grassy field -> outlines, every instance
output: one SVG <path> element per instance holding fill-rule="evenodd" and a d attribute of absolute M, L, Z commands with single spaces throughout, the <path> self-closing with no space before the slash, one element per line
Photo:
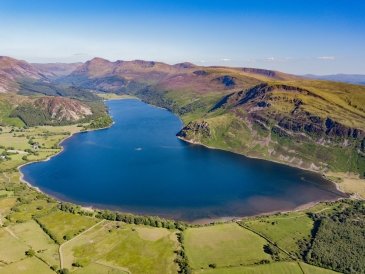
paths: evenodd
<path fill-rule="evenodd" d="M 284 216 L 280 215 L 276 216 L 276 215 L 264 217 L 254 218 L 251 220 L 243 221 L 242 223 L 255 231 L 260 233 L 279 245 L 280 247 L 289 252 L 298 255 L 300 251 L 298 244 L 297 244 L 299 240 L 308 239 L 310 238 L 310 234 L 313 227 L 313 220 L 304 213 L 301 212 L 299 213 L 294 212 Z"/>
<path fill-rule="evenodd" d="M 320 203 L 308 209 L 305 209 L 301 211 L 291 212 L 278 214 L 265 216 L 261 216 L 242 219 L 241 224 L 262 235 L 278 245 L 280 247 L 296 257 L 300 257 L 300 248 L 298 242 L 304 240 L 309 240 L 311 236 L 311 232 L 315 222 L 309 217 L 308 213 L 332 212 L 336 206 L 329 203 Z"/>
<path fill-rule="evenodd" d="M 18 237 L 20 241 L 24 242 L 27 246 L 31 247 L 36 253 L 38 257 L 39 257 L 45 261 L 50 265 L 59 265 L 59 260 L 58 245 L 45 233 L 43 231 L 40 227 L 35 221 L 32 220 L 27 222 L 13 225 L 9 226 L 9 229 Z"/>
<path fill-rule="evenodd" d="M 103 93 L 99 92 L 101 93 L 97 93 L 98 96 L 106 100 L 110 100 L 127 99 L 137 99 L 139 98 L 129 95 L 124 95 L 126 94 L 121 95 L 113 93 Z"/>
<path fill-rule="evenodd" d="M 18 118 L 13 118 L 9 117 L 14 108 L 15 107 L 10 104 L 5 99 L 3 95 L 0 95 L 0 125 L 10 125 L 20 127 L 24 126 L 24 123 Z"/>
<path fill-rule="evenodd" d="M 63 245 L 62 251 L 65 255 L 64 260 L 65 267 L 72 269 L 72 263 L 77 262 L 86 267 L 96 263 L 111 267 L 120 271 L 129 271 L 133 273 L 176 273 L 177 269 L 174 260 L 175 256 L 174 251 L 179 247 L 174 233 L 165 229 L 130 225 L 118 222 L 103 222 L 85 233 Z"/>
<path fill-rule="evenodd" d="M 54 211 L 49 214 L 44 216 L 37 219 L 37 221 L 45 227 L 53 236 L 58 243 L 62 243 L 70 239 L 97 223 L 98 220 L 94 218 L 86 216 L 82 216 L 70 213 L 59 211 Z"/>
<path fill-rule="evenodd" d="M 266 265 L 248 266 L 237 267 L 218 269 L 209 269 L 193 272 L 199 274 L 279 274 L 277 273 L 284 274 L 331 274 L 338 273 L 333 271 L 313 266 L 303 263 L 298 264 L 297 262 L 274 262 L 276 263 L 264 264 Z"/>
<path fill-rule="evenodd" d="M 20 260 L 25 258 L 25 251 L 29 249 L 29 247 L 24 243 L 20 241 L 10 233 L 9 232 L 6 228 L 1 228 L 0 231 L 0 259 L 2 264 L 7 264 L 19 261 Z"/>
<path fill-rule="evenodd" d="M 54 274 L 55 272 L 50 269 L 47 265 L 40 260 L 35 257 L 31 257 L 33 258 L 27 258 L 7 266 L 0 268 L 0 272 L 3 274 L 16 274 L 20 273 L 23 274 Z"/>
<path fill-rule="evenodd" d="M 116 268 L 112 266 L 109 266 L 98 263 L 92 263 L 87 266 L 76 270 L 73 272 L 71 273 L 80 274 L 88 274 L 92 273 L 105 274 L 126 274 L 130 273 L 126 271 L 121 269 Z"/>
<path fill-rule="evenodd" d="M 30 161 L 35 161 L 42 160 L 57 153 L 60 149 L 58 146 L 59 142 L 74 133 L 81 131 L 82 128 L 75 125 L 71 125 L 69 126 L 60 126 L 56 127 L 48 126 L 44 126 L 25 128 L 2 127 L 2 131 L 0 133 L 0 145 L 3 151 L 7 152 L 9 159 L 7 160 L 1 160 L 0 172 L 14 169 L 20 165 Z M 36 148 L 31 144 L 36 144 Z"/>
<path fill-rule="evenodd" d="M 223 224 L 211 226 L 187 229 L 184 233 L 184 240 L 185 248 L 190 264 L 193 269 L 208 268 L 209 264 L 216 264 L 217 267 L 234 266 L 255 264 L 263 260 L 271 260 L 271 256 L 264 252 L 264 245 L 268 243 L 262 238 L 251 232 L 241 227 L 235 223 L 229 223 L 227 224 Z"/>

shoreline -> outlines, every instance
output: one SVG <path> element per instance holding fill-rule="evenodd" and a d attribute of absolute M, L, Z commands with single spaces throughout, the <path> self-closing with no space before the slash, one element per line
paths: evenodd
<path fill-rule="evenodd" d="M 254 159 L 263 161 L 267 161 L 282 165 L 292 167 L 290 168 L 295 168 L 306 171 L 312 172 L 321 175 L 321 177 L 331 183 L 335 186 L 336 190 L 345 195 L 350 196 L 347 198 L 351 198 L 351 194 L 346 192 L 341 189 L 340 185 L 336 181 L 332 180 L 327 176 L 325 172 L 321 172 L 321 171 L 308 168 L 300 167 L 289 163 L 285 163 L 272 159 L 264 159 L 259 157 L 253 156 L 249 156 L 245 154 L 219 148 L 209 146 L 197 141 L 189 140 L 180 136 L 175 136 L 179 139 L 189 144 L 202 146 L 209 149 L 222 151 L 231 153 L 243 156 L 250 159 Z"/>
<path fill-rule="evenodd" d="M 27 162 L 20 165 L 16 168 L 20 174 L 19 179 L 22 183 L 26 184 L 29 187 L 35 190 L 40 193 L 44 194 L 53 198 L 59 201 L 60 199 L 42 191 L 39 187 L 34 186 L 29 182 L 25 180 L 23 172 L 22 173 L 21 168 L 27 165 L 36 163 L 41 162 L 46 162 L 50 160 L 63 152 L 64 152 L 64 146 L 61 144 L 66 141 L 72 137 L 77 134 L 85 133 L 93 131 L 103 130 L 107 129 L 111 127 L 115 124 L 114 120 L 110 125 L 102 128 L 91 129 L 83 130 L 76 132 L 72 133 L 64 139 L 63 139 L 56 145 L 61 148 L 60 149 L 59 151 L 52 155 L 51 155 L 44 159 L 41 159 Z"/>
<path fill-rule="evenodd" d="M 238 221 L 248 217 L 253 217 L 270 215 L 279 213 L 283 213 L 294 212 L 308 209 L 322 202 L 337 201 L 342 199 L 346 197 L 338 197 L 337 199 L 331 200 L 312 201 L 298 206 L 292 209 L 284 210 L 286 209 L 260 213 L 248 216 L 225 216 L 214 218 L 209 218 L 199 219 L 192 221 L 184 221 L 188 223 L 200 225 L 207 224 L 212 224 L 218 222 L 225 222 Z M 24 183 L 29 187 L 43 194 L 53 198 L 59 202 L 68 202 L 55 196 L 44 192 L 38 187 L 34 186 L 24 178 L 24 174 L 21 170 L 21 168 L 29 164 L 40 162 L 45 162 L 58 155 L 64 151 L 64 147 L 62 144 L 67 140 L 73 136 L 77 134 L 100 130 L 108 129 L 116 123 L 113 121 L 110 125 L 102 128 L 82 130 L 77 132 L 72 133 L 64 139 L 61 140 L 57 145 L 61 148 L 58 152 L 53 155 L 48 156 L 46 159 L 42 159 L 28 162 L 18 166 L 17 169 L 20 174 L 19 180 Z M 225 152 L 237 154 L 248 158 L 274 162 L 278 164 L 289 166 L 295 168 L 312 172 L 319 174 L 326 180 L 334 185 L 337 191 L 341 193 L 349 196 L 348 194 L 340 189 L 336 182 L 333 181 L 328 178 L 324 174 L 314 170 L 302 168 L 288 164 L 283 163 L 273 160 L 269 160 L 256 157 L 253 157 L 223 149 L 208 146 L 198 142 L 187 140 L 180 136 L 175 136 L 179 139 L 187 143 L 195 145 L 199 145 L 205 147 L 209 149 L 219 150 Z M 86 205 L 82 205 L 82 203 L 74 202 L 70 202 L 83 207 L 88 208 L 91 210 L 103 210 L 103 208 L 95 207 L 91 204 Z M 120 98 L 116 99 L 111 100 L 118 100 L 133 99 L 135 98 Z M 115 210 L 124 213 L 130 213 L 129 211 L 124 212 L 123 209 Z M 170 111 L 167 109 L 163 108 L 152 105 L 151 106 Z M 139 214 L 131 213 L 135 215 L 142 215 L 144 214 Z M 180 120 L 182 122 L 178 115 L 176 115 Z M 108 99 L 103 101 L 109 101 Z"/>

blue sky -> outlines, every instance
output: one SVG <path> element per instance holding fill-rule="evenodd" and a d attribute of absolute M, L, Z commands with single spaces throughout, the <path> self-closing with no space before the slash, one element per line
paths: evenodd
<path fill-rule="evenodd" d="M 297 74 L 313 73 L 318 74 L 345 73 L 354 73 L 365 74 L 365 1 L 359 0 L 296 0 L 286 1 L 282 0 L 270 1 L 266 0 L 246 1 L 191 0 L 171 1 L 153 0 L 149 1 L 65 0 L 39 0 L 35 1 L 23 0 L 0 0 L 0 55 L 6 55 L 32 62 L 65 62 L 84 61 L 96 56 L 114 60 L 131 60 L 136 59 L 155 60 L 170 63 L 189 61 L 199 65 L 219 65 L 256 67 L 274 69 Z"/>

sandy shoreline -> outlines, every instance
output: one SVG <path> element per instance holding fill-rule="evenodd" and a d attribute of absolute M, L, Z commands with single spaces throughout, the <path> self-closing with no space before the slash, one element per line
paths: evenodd
<path fill-rule="evenodd" d="M 189 223 L 202 225 L 217 222 L 221 222 L 238 221 L 244 218 L 249 217 L 270 215 L 280 213 L 285 213 L 299 211 L 308 209 L 316 205 L 321 202 L 333 201 L 343 199 L 339 197 L 339 198 L 332 200 L 315 201 L 300 205 L 292 209 L 286 210 L 280 210 L 272 211 L 256 214 L 249 216 L 225 216 L 216 218 L 212 218 L 198 219 Z M 59 142 L 58 145 L 61 150 L 45 159 L 28 162 L 21 165 L 17 167 L 20 174 L 20 181 L 25 184 L 29 187 L 35 190 L 53 198 L 60 202 L 62 201 L 62 199 L 44 192 L 39 189 L 40 188 L 34 186 L 29 182 L 24 179 L 24 175 L 21 171 L 21 168 L 26 165 L 38 162 L 42 162 L 49 161 L 53 157 L 58 155 L 64 151 L 63 143 L 74 135 L 87 132 L 107 129 L 113 126 L 116 123 L 114 122 L 110 125 L 103 128 L 83 130 L 76 132 L 72 133 L 64 139 Z M 181 140 L 188 143 L 198 145 L 211 149 L 237 154 L 244 156 L 248 158 L 274 162 L 280 164 L 285 165 L 304 170 L 313 172 L 318 173 L 324 177 L 325 179 L 334 184 L 337 190 L 342 193 L 347 194 L 340 189 L 337 183 L 333 181 L 328 178 L 324 174 L 314 170 L 302 168 L 292 165 L 283 163 L 273 160 L 268 160 L 256 157 L 252 157 L 218 148 L 212 147 L 202 144 L 198 142 L 187 140 L 179 136 L 176 137 Z M 90 210 L 97 210 L 101 208 L 99 208 L 92 205 L 86 206 L 79 205 L 82 207 L 88 208 Z M 118 100 L 133 99 L 131 98 L 120 98 L 116 99 L 111 100 Z M 78 202 L 72 202 L 76 204 Z M 163 109 L 163 108 L 157 107 Z"/>

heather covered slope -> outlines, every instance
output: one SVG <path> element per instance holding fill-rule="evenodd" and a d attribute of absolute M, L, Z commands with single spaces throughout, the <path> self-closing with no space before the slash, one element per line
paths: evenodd
<path fill-rule="evenodd" d="M 178 135 L 183 139 L 252 156 L 281 162 L 298 167 L 320 171 L 348 171 L 364 176 L 365 164 L 365 87 L 337 82 L 310 80 L 297 76 L 269 70 L 248 68 L 202 67 L 187 63 L 172 65 L 162 63 L 136 60 L 111 62 L 100 58 L 95 58 L 78 67 L 73 73 L 61 80 L 64 85 L 66 83 L 100 91 L 134 95 L 150 103 L 172 110 L 182 118 L 186 125 Z"/>
<path fill-rule="evenodd" d="M 26 78 L 30 80 L 36 80 L 45 79 L 45 77 L 41 71 L 32 66 L 28 63 L 24 61 L 18 60 L 8 57 L 4 56 L 0 56 L 0 93 L 16 93 L 19 89 L 19 81 Z"/>

